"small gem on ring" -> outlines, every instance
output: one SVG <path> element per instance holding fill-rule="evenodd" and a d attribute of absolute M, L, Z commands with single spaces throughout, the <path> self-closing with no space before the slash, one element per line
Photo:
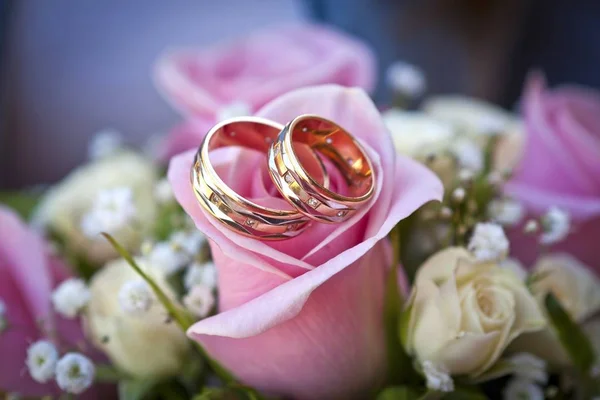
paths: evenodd
<path fill-rule="evenodd" d="M 294 182 L 294 180 L 293 176 L 290 175 L 292 174 L 287 173 L 284 175 L 284 179 L 286 183 L 290 184 Z"/>
<path fill-rule="evenodd" d="M 327 144 L 332 144 L 333 140 L 331 137 L 327 137 L 329 138 L 325 138 L 327 139 L 325 140 Z"/>
<path fill-rule="evenodd" d="M 337 212 L 337 217 L 344 217 L 347 213 L 347 211 L 343 210 L 341 210 Z"/>
<path fill-rule="evenodd" d="M 246 218 L 245 224 L 249 226 L 254 226 L 256 223 L 256 221 L 252 219 L 248 218 L 247 220 Z"/>
<path fill-rule="evenodd" d="M 312 197 L 310 197 L 307 202 L 310 207 L 316 208 L 319 204 L 318 200 Z"/>
<path fill-rule="evenodd" d="M 307 132 L 308 130 L 308 129 L 306 126 L 302 128 L 302 132 Z"/>

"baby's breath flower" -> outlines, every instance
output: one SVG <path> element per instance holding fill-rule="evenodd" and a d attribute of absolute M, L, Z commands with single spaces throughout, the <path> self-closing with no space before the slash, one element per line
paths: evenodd
<path fill-rule="evenodd" d="M 154 195 L 159 204 L 166 204 L 174 201 L 175 200 L 173 192 L 170 184 L 166 178 L 164 178 L 157 182 L 154 188 Z"/>
<path fill-rule="evenodd" d="M 493 223 L 477 223 L 467 248 L 472 252 L 479 261 L 488 261 L 501 260 L 507 256 L 509 248 L 509 242 L 501 226 Z"/>
<path fill-rule="evenodd" d="M 457 187 L 452 193 L 452 199 L 457 202 L 459 203 L 463 201 L 465 199 L 466 193 L 465 189 L 461 187 Z"/>
<path fill-rule="evenodd" d="M 488 214 L 493 220 L 502 225 L 513 226 L 519 223 L 522 219 L 524 215 L 524 209 L 521 203 L 515 200 L 509 199 L 495 199 L 488 206 Z"/>
<path fill-rule="evenodd" d="M 570 215 L 565 211 L 557 207 L 551 207 L 548 211 L 542 218 L 542 224 L 543 232 L 539 239 L 542 244 L 553 244 L 559 242 L 569 235 L 570 227 Z"/>
<path fill-rule="evenodd" d="M 180 248 L 169 242 L 159 242 L 154 245 L 148 255 L 148 263 L 162 271 L 166 276 L 177 272 L 190 262 L 190 256 Z"/>
<path fill-rule="evenodd" d="M 207 316 L 215 304 L 215 298 L 211 287 L 201 284 L 193 287 L 183 299 L 183 302 L 186 308 L 196 316 L 202 318 Z"/>
<path fill-rule="evenodd" d="M 452 215 L 452 211 L 449 207 L 445 206 L 443 207 L 442 207 L 439 213 L 440 217 L 444 219 L 449 219 Z"/>
<path fill-rule="evenodd" d="M 230 118 L 244 116 L 252 115 L 252 111 L 250 106 L 248 103 L 241 101 L 236 101 L 218 110 L 217 115 L 217 121 L 222 121 Z"/>
<path fill-rule="evenodd" d="M 472 170 L 465 168 L 464 168 L 459 171 L 458 176 L 459 180 L 464 183 L 467 183 L 473 180 L 475 174 Z"/>
<path fill-rule="evenodd" d="M 423 372 L 425 375 L 427 382 L 427 388 L 433 390 L 444 392 L 450 392 L 454 391 L 454 383 L 452 379 L 447 370 L 440 366 L 436 365 L 430 361 L 424 361 L 422 364 Z"/>
<path fill-rule="evenodd" d="M 544 400 L 544 393 L 540 387 L 529 380 L 519 378 L 515 378 L 510 380 L 506 386 L 503 391 L 503 400 Z"/>
<path fill-rule="evenodd" d="M 54 308 L 61 315 L 68 318 L 75 318 L 80 311 L 87 305 L 90 299 L 90 293 L 88 288 L 82 279 L 74 278 L 70 278 L 61 283 L 53 292 L 51 298 Z"/>
<path fill-rule="evenodd" d="M 154 295 L 151 289 L 147 283 L 141 279 L 136 279 L 125 282 L 120 289 L 118 295 L 119 304 L 124 311 L 131 314 L 142 314 L 151 308 L 154 297 Z"/>
<path fill-rule="evenodd" d="M 516 377 L 538 383 L 546 384 L 548 380 L 548 374 L 546 368 L 547 366 L 545 361 L 529 353 L 519 353 L 510 357 L 508 361 L 513 365 L 513 373 Z"/>
<path fill-rule="evenodd" d="M 89 212 L 84 215 L 81 220 L 81 227 L 84 234 L 90 238 L 95 238 L 102 232 L 114 233 L 132 222 L 136 215 L 137 211 L 134 201 L 133 190 L 129 187 L 117 187 L 101 191 L 96 198 Z"/>
<path fill-rule="evenodd" d="M 51 380 L 54 376 L 58 358 L 58 353 L 56 347 L 50 342 L 45 340 L 41 340 L 30 345 L 27 351 L 26 365 L 31 376 L 36 382 L 45 383 Z"/>
<path fill-rule="evenodd" d="M 538 231 L 539 227 L 539 225 L 537 221 L 532 219 L 527 221 L 523 229 L 525 233 L 530 234 L 536 233 Z"/>
<path fill-rule="evenodd" d="M 186 271 L 184 278 L 184 286 L 189 290 L 193 287 L 197 285 L 202 284 L 207 286 L 211 288 L 215 288 L 217 281 L 217 274 L 215 265 L 211 262 L 201 264 L 199 263 L 194 263 L 189 266 Z"/>
<path fill-rule="evenodd" d="M 206 237 L 199 231 L 194 229 L 188 232 L 184 231 L 178 231 L 171 235 L 169 241 L 172 245 L 178 249 L 180 249 L 192 257 L 198 254 L 200 250 L 206 241 Z"/>
<path fill-rule="evenodd" d="M 93 137 L 88 146 L 88 157 L 93 160 L 105 158 L 114 154 L 120 149 L 122 148 L 123 142 L 122 135 L 117 131 L 110 128 L 109 128 L 98 131 Z"/>
<path fill-rule="evenodd" d="M 426 81 L 425 76 L 422 70 L 415 66 L 407 63 L 398 61 L 394 63 L 387 69 L 386 78 L 388 84 L 394 92 L 402 94 L 411 98 L 417 97 L 422 95 L 426 89 Z"/>
<path fill-rule="evenodd" d="M 69 393 L 78 394 L 82 393 L 92 385 L 95 374 L 95 368 L 93 363 L 86 357 L 79 353 L 66 353 L 58 362 L 56 366 L 56 381 L 61 390 Z"/>
<path fill-rule="evenodd" d="M 473 141 L 466 138 L 462 138 L 454 142 L 450 149 L 457 159 L 460 166 L 471 170 L 478 173 L 483 167 L 483 155 L 481 149 Z"/>

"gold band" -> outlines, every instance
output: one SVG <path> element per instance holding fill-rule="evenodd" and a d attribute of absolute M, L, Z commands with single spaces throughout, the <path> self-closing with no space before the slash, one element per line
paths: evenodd
<path fill-rule="evenodd" d="M 311 220 L 290 206 L 290 210 L 277 210 L 261 206 L 246 199 L 237 194 L 223 182 L 214 169 L 209 160 L 209 151 L 228 146 L 240 146 L 257 150 L 265 154 L 284 126 L 272 121 L 256 117 L 240 117 L 226 120 L 216 125 L 208 132 L 199 149 L 191 173 L 192 186 L 201 206 L 211 215 L 226 227 L 243 235 L 275 240 L 294 237 L 306 229 Z M 305 146 L 302 152 L 303 162 L 308 163 L 311 173 L 315 174 L 320 185 L 328 186 L 328 175 L 319 157 Z"/>
<path fill-rule="evenodd" d="M 338 223 L 347 219 L 372 197 L 374 190 L 374 174 L 371 162 L 361 145 L 345 130 L 331 121 L 314 115 L 302 115 L 289 122 L 278 136 L 269 149 L 269 169 L 270 175 L 283 197 L 291 203 L 302 213 L 312 219 L 328 223 Z M 334 163 L 345 179 L 347 186 L 347 193 L 336 193 L 321 185 L 309 172 L 298 157 L 298 144 L 305 144 Z"/>

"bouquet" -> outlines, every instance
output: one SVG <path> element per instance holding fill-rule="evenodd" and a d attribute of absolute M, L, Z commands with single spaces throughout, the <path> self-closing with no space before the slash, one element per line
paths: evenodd
<path fill-rule="evenodd" d="M 263 32 L 207 50 L 168 53 L 156 64 L 157 87 L 184 116 L 183 123 L 142 151 L 128 146 L 116 131 L 101 131 L 90 144 L 89 161 L 48 189 L 1 194 L 0 219 L 0 392 L 7 399 L 262 399 L 591 399 L 600 397 L 600 260 L 596 252 L 600 229 L 600 95 L 580 87 L 547 88 L 542 73 L 532 72 L 524 90 L 521 112 L 514 114 L 484 102 L 461 96 L 424 97 L 426 80 L 418 68 L 398 62 L 386 76 L 395 96 L 395 104 L 381 112 L 367 95 L 376 80 L 373 57 L 367 47 L 337 32 L 317 26 L 296 26 Z M 214 217 L 232 208 L 216 200 L 217 208 L 201 202 L 189 175 L 199 167 L 196 153 L 207 131 L 250 115 L 280 127 L 304 115 L 318 115 L 348 133 L 369 162 L 365 180 L 372 186 L 365 204 L 334 214 L 335 223 L 307 222 L 286 240 L 269 240 L 253 235 L 258 221 L 241 222 L 248 230 L 234 231 Z M 210 151 L 210 164 L 223 183 L 241 197 L 273 206 L 286 203 L 265 162 L 266 152 L 232 147 Z M 355 169 L 323 163 L 331 191 L 350 185 L 343 175 Z M 312 197 L 302 210 L 308 214 L 322 205 Z M 346 150 L 332 139 L 326 149 Z"/>

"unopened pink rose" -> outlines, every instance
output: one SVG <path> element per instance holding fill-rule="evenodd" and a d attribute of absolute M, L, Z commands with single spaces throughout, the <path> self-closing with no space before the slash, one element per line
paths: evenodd
<path fill-rule="evenodd" d="M 376 77 L 374 56 L 367 46 L 343 33 L 322 26 L 305 24 L 271 28 L 205 49 L 197 50 L 177 51 L 167 54 L 157 63 L 156 72 L 157 87 L 174 106 L 195 121 L 174 129 L 161 148 L 159 156 L 164 159 L 185 150 L 197 147 L 207 130 L 220 118 L 231 113 L 253 113 L 270 101 L 291 90 L 307 86 L 330 83 L 346 86 L 361 87 L 368 91 L 374 87 Z"/>
<path fill-rule="evenodd" d="M 5 304 L 5 319 L 8 327 L 0 334 L 0 392 L 17 393 L 23 396 L 40 396 L 61 394 L 55 382 L 44 384 L 36 383 L 30 376 L 25 366 L 27 350 L 30 344 L 40 339 L 52 340 L 59 350 L 72 350 L 83 343 L 83 335 L 78 321 L 59 318 L 53 312 L 51 304 L 51 295 L 53 287 L 69 276 L 64 264 L 50 254 L 47 246 L 41 238 L 27 227 L 11 210 L 0 206 L 0 298 Z M 104 393 L 104 397 L 94 390 L 90 390 L 81 397 L 87 399 L 108 398 L 110 391 Z"/>
<path fill-rule="evenodd" d="M 313 113 L 335 121 L 354 135 L 364 146 L 373 163 L 377 185 L 373 200 L 351 219 L 339 225 L 315 223 L 299 236 L 289 240 L 265 242 L 233 233 L 206 214 L 195 198 L 188 178 L 195 151 L 186 152 L 172 159 L 168 175 L 178 201 L 210 240 L 214 261 L 218 269 L 219 313 L 192 326 L 187 334 L 205 346 L 208 352 L 244 382 L 265 392 L 298 399 L 363 398 L 384 381 L 386 369 L 382 310 L 386 269 L 391 265 L 391 248 L 386 236 L 394 225 L 428 201 L 441 198 L 443 189 L 440 180 L 425 167 L 407 158 L 396 156 L 390 136 L 377 109 L 363 90 L 332 85 L 302 88 L 281 96 L 258 111 L 258 115 L 284 124 L 300 114 Z M 214 152 L 211 159 L 218 173 L 230 187 L 246 198 L 274 206 L 289 207 L 276 193 L 266 171 L 266 155 L 251 151 L 233 152 L 222 149 Z M 343 184 L 334 175 L 331 184 L 333 190 Z"/>
<path fill-rule="evenodd" d="M 554 245 L 552 249 L 570 252 L 584 262 L 592 266 L 600 273 L 600 261 L 597 248 L 600 236 L 600 92 L 576 86 L 565 86 L 554 89 L 548 89 L 541 74 L 536 73 L 531 76 L 526 85 L 523 104 L 526 134 L 519 165 L 515 169 L 514 177 L 507 186 L 508 192 L 524 203 L 530 214 L 536 216 L 543 214 L 553 205 L 568 212 L 573 220 L 572 232 L 565 240 Z M 530 264 L 538 254 L 533 238 L 524 236 L 521 232 L 515 231 L 512 236 L 511 247 L 515 254 Z"/>

